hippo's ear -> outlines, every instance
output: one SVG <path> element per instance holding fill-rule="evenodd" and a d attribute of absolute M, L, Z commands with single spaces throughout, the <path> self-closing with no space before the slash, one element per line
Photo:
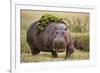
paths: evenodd
<path fill-rule="evenodd" d="M 66 25 L 65 30 L 65 32 L 68 28 L 68 25 L 66 23 L 65 27 Z"/>
<path fill-rule="evenodd" d="M 68 29 L 66 26 L 65 31 Z"/>

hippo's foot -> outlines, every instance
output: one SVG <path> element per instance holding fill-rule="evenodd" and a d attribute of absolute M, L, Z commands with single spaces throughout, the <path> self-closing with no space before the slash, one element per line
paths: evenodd
<path fill-rule="evenodd" d="M 65 60 L 66 58 L 67 60 L 72 58 L 70 57 L 72 56 L 65 56 Z"/>
<path fill-rule="evenodd" d="M 58 54 L 54 51 L 51 52 L 51 53 L 53 57 L 53 58 L 57 58 L 58 56 Z"/>
<path fill-rule="evenodd" d="M 71 59 L 71 56 L 74 51 L 75 50 L 67 50 L 66 53 L 65 59 Z"/>
<path fill-rule="evenodd" d="M 39 50 L 31 50 L 32 55 L 37 55 L 41 52 Z"/>

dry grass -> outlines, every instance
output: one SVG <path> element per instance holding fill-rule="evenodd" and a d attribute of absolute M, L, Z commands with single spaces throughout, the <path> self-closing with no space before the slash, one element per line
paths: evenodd
<path fill-rule="evenodd" d="M 30 62 L 40 62 L 53 61 L 64 61 L 65 59 L 65 52 L 61 53 L 58 53 L 58 58 L 52 58 L 52 56 L 50 52 L 42 52 L 38 55 L 32 56 L 32 54 L 30 53 L 22 53 L 21 56 L 21 62 L 27 63 Z M 75 51 L 71 56 L 70 59 L 67 60 L 85 60 L 89 59 L 89 53 L 88 52 L 84 52 L 76 50 Z"/>

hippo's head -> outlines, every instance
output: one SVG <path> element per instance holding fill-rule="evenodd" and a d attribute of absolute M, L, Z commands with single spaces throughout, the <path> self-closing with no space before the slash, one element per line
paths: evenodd
<path fill-rule="evenodd" d="M 65 49 L 66 42 L 64 37 L 65 33 L 65 32 L 67 29 L 68 28 L 64 25 L 66 24 L 60 23 L 56 25 L 55 24 L 53 35 L 53 50 L 56 51 L 60 51 L 58 52 L 62 51 L 66 50 Z"/>

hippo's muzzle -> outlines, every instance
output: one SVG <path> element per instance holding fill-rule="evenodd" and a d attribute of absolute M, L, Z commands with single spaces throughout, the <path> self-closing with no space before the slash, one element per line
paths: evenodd
<path fill-rule="evenodd" d="M 53 49 L 54 51 L 61 52 L 65 51 L 65 42 L 62 40 L 55 40 L 53 44 Z"/>

